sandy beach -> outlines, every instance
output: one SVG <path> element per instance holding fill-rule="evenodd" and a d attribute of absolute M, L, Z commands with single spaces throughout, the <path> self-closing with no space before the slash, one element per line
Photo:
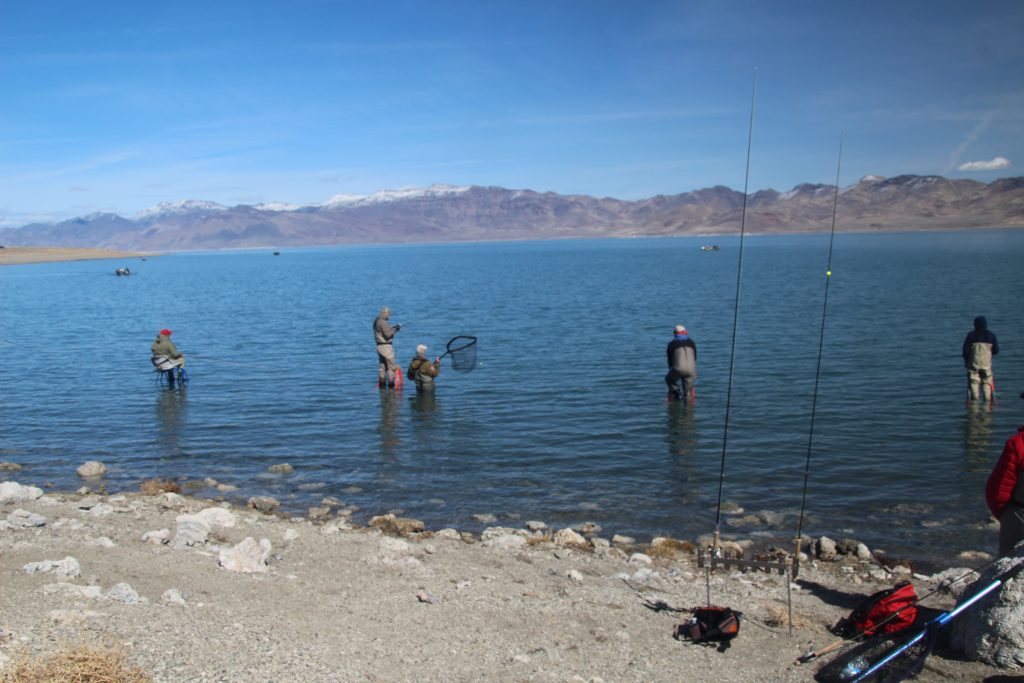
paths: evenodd
<path fill-rule="evenodd" d="M 0 265 L 16 265 L 36 263 L 123 258 L 136 258 L 153 255 L 148 253 L 116 251 L 101 249 L 81 248 L 43 247 L 28 247 L 6 246 L 0 250 Z"/>
<path fill-rule="evenodd" d="M 808 558 L 792 585 L 793 634 L 788 627 L 785 579 L 776 574 L 716 570 L 707 582 L 688 544 L 656 540 L 643 546 L 523 523 L 523 528 L 493 528 L 476 537 L 450 529 L 420 531 L 413 521 L 378 519 L 376 527 L 356 528 L 332 500 L 305 519 L 167 493 L 107 495 L 95 479 L 88 486 L 95 492 L 55 493 L 3 484 L 0 508 L 0 660 L 49 652 L 65 643 L 102 640 L 125 648 L 129 661 L 159 681 L 735 681 L 810 681 L 818 665 L 794 663 L 799 656 L 835 641 L 827 629 L 864 596 L 910 577 L 922 596 L 936 586 L 939 578 L 849 555 L 830 561 Z M 651 609 L 653 602 L 684 609 L 705 605 L 709 589 L 711 601 L 743 612 L 740 634 L 725 652 L 672 639 L 674 626 L 690 619 L 687 613 Z M 920 681 L 979 681 L 1007 672 L 935 653 L 928 660 Z M 955 598 L 942 592 L 927 600 L 930 609 L 949 609 Z M 964 566 L 980 564 L 977 556 L 962 559 Z M 15 470 L 0 480 L 17 481 Z"/>

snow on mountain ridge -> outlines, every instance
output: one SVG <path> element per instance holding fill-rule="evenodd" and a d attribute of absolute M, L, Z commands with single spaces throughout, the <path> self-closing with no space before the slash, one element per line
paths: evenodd
<path fill-rule="evenodd" d="M 162 215 L 177 215 L 199 211 L 221 211 L 229 208 L 211 201 L 186 199 L 175 202 L 161 202 L 151 208 L 140 211 L 133 218 L 137 220 L 139 219 L 150 218 Z"/>
<path fill-rule="evenodd" d="M 456 186 L 444 184 L 435 184 L 426 188 L 416 187 L 377 191 L 369 195 L 357 195 L 341 194 L 333 196 L 320 206 L 324 208 L 333 208 L 337 207 L 379 203 L 422 197 L 434 197 L 459 194 L 469 190 L 472 186 Z"/>

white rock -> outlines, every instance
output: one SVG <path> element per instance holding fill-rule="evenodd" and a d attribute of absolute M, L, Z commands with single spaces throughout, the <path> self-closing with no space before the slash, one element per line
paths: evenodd
<path fill-rule="evenodd" d="M 542 521 L 527 521 L 524 525 L 525 528 L 531 531 L 542 531 L 547 528 L 547 524 Z"/>
<path fill-rule="evenodd" d="M 296 540 L 300 538 L 300 534 L 296 530 L 292 529 L 287 529 L 283 535 L 283 540 L 286 542 L 291 542 Z"/>
<path fill-rule="evenodd" d="M 146 601 L 128 584 L 123 582 L 114 585 L 107 593 L 106 596 L 109 599 L 127 604 L 137 604 Z"/>
<path fill-rule="evenodd" d="M 142 542 L 155 545 L 167 544 L 170 540 L 171 534 L 170 530 L 165 528 L 158 530 L 145 532 L 142 537 Z"/>
<path fill-rule="evenodd" d="M 186 602 L 181 592 L 177 589 L 172 588 L 164 592 L 161 599 L 164 604 L 180 606 L 185 606 Z"/>
<path fill-rule="evenodd" d="M 615 545 L 632 545 L 636 543 L 635 538 L 623 535 L 616 534 L 611 538 L 611 543 Z"/>
<path fill-rule="evenodd" d="M 106 468 L 103 463 L 96 461 L 87 461 L 78 467 L 76 471 L 79 477 L 88 478 L 101 477 L 106 473 Z"/>
<path fill-rule="evenodd" d="M 583 576 L 578 570 L 572 569 L 567 572 L 566 576 L 571 582 L 579 584 L 583 582 Z"/>
<path fill-rule="evenodd" d="M 629 564 L 638 567 L 650 566 L 653 562 L 651 557 L 642 553 L 633 553 L 629 559 Z"/>
<path fill-rule="evenodd" d="M 166 492 L 159 497 L 159 504 L 166 509 L 179 509 L 184 506 L 185 502 L 184 497 L 176 493 L 170 492 Z"/>
<path fill-rule="evenodd" d="M 210 507 L 202 510 L 194 515 L 210 527 L 221 527 L 230 528 L 236 526 L 237 520 L 236 516 L 230 511 L 221 507 Z"/>
<path fill-rule="evenodd" d="M 496 549 L 507 552 L 516 552 L 526 547 L 528 543 L 527 539 L 521 535 L 507 534 L 495 534 L 481 541 L 482 546 Z"/>
<path fill-rule="evenodd" d="M 109 538 L 105 536 L 102 536 L 97 538 L 93 541 L 95 545 L 102 547 L 109 548 L 116 547 L 116 544 Z"/>
<path fill-rule="evenodd" d="M 485 513 L 481 514 L 477 514 L 471 515 L 474 519 L 482 523 L 489 524 L 496 522 L 497 520 L 496 516 L 490 513 Z"/>
<path fill-rule="evenodd" d="M 16 502 L 34 500 L 40 498 L 43 494 L 42 489 L 32 486 L 25 486 L 12 481 L 5 481 L 0 484 L 0 502 Z"/>
<path fill-rule="evenodd" d="M 176 516 L 176 530 L 172 545 L 176 548 L 184 548 L 205 543 L 210 532 L 210 527 L 205 521 L 194 515 L 185 514 Z"/>
<path fill-rule="evenodd" d="M 22 528 L 45 526 L 47 519 L 41 515 L 20 509 L 16 509 L 7 515 L 7 520 L 13 527 Z"/>
<path fill-rule="evenodd" d="M 219 565 L 226 570 L 244 573 L 263 573 L 268 571 L 267 562 L 272 550 L 270 540 L 263 538 L 258 543 L 251 537 L 246 537 L 241 543 L 230 549 L 221 550 L 219 557 Z"/>
<path fill-rule="evenodd" d="M 410 549 L 409 543 L 403 539 L 384 536 L 379 541 L 379 549 L 381 554 L 392 556 L 408 553 Z"/>
<path fill-rule="evenodd" d="M 68 556 L 63 559 L 55 561 L 51 560 L 29 563 L 23 566 L 22 570 L 28 574 L 45 573 L 51 573 L 58 576 L 74 578 L 81 576 L 81 570 L 79 562 L 71 556 Z"/>
<path fill-rule="evenodd" d="M 99 503 L 87 509 L 86 514 L 97 517 L 108 515 L 114 512 L 113 506 L 103 503 Z"/>
<path fill-rule="evenodd" d="M 433 534 L 435 538 L 438 538 L 452 540 L 461 540 L 461 535 L 457 530 L 450 528 L 445 528 L 438 531 Z"/>
<path fill-rule="evenodd" d="M 588 546 L 587 540 L 581 535 L 572 529 L 564 528 L 555 533 L 553 539 L 556 544 L 566 546 L 580 546 L 584 547 Z"/>

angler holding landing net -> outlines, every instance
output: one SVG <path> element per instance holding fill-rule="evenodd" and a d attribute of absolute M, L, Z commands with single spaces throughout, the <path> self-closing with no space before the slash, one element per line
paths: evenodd
<path fill-rule="evenodd" d="M 435 380 L 440 373 L 442 359 L 446 356 L 451 356 L 452 371 L 463 372 L 470 372 L 477 366 L 476 351 L 477 338 L 472 336 L 461 335 L 455 337 L 448 342 L 445 353 L 431 361 L 426 356 L 427 346 L 421 343 L 416 347 L 417 354 L 409 364 L 406 376 L 412 378 L 415 382 L 418 393 L 434 392 Z"/>

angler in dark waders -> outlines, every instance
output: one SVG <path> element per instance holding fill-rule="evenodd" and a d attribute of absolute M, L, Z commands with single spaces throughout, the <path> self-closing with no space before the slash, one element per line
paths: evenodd
<path fill-rule="evenodd" d="M 999 351 L 996 335 L 987 328 L 987 321 L 985 316 L 979 316 L 974 319 L 974 329 L 966 335 L 961 353 L 968 373 L 968 386 L 969 400 L 976 401 L 980 398 L 992 402 L 994 393 L 993 358 Z"/>
<path fill-rule="evenodd" d="M 378 376 L 378 387 L 382 389 L 396 387 L 396 376 L 398 367 L 395 361 L 395 355 L 392 341 L 394 336 L 401 328 L 401 324 L 390 325 L 389 320 L 391 310 L 387 307 L 382 307 L 375 321 L 373 327 L 379 365 Z"/>
<path fill-rule="evenodd" d="M 173 389 L 178 378 L 183 376 L 183 371 L 185 364 L 185 356 L 179 352 L 170 338 L 173 332 L 169 329 L 162 329 L 157 335 L 155 340 L 151 346 L 151 362 L 158 371 L 164 373 L 169 388 Z"/>
<path fill-rule="evenodd" d="M 665 381 L 668 386 L 669 400 L 676 400 L 689 401 L 695 399 L 694 383 L 697 376 L 697 351 L 695 343 L 689 336 L 687 329 L 682 325 L 677 325 L 674 330 L 674 337 L 667 347 L 667 361 L 669 370 L 665 377 Z"/>

